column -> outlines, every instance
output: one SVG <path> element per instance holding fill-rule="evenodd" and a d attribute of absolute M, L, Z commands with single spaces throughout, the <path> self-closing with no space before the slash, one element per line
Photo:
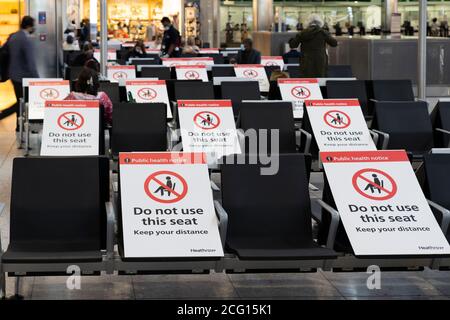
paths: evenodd
<path fill-rule="evenodd" d="M 271 27 L 274 21 L 273 8 L 273 0 L 253 0 L 253 31 L 267 31 L 271 30 Z"/>
<path fill-rule="evenodd" d="M 397 13 L 398 11 L 398 0 L 384 0 L 384 12 L 383 25 L 382 30 L 385 31 L 389 32 L 391 29 L 391 17 L 393 13 Z"/>

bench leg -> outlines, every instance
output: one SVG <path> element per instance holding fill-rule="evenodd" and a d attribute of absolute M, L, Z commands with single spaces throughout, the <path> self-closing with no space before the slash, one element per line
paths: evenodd
<path fill-rule="evenodd" d="M 1 272 L 0 275 L 0 299 L 2 300 L 6 299 L 6 277 L 5 273 Z"/>

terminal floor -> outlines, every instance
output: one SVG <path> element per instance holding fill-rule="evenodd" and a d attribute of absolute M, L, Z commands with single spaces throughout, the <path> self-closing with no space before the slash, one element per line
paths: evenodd
<path fill-rule="evenodd" d="M 327 272 L 288 274 L 240 274 L 228 275 L 223 273 L 206 275 L 166 275 L 128 276 L 106 275 L 98 277 L 82 277 L 81 282 L 81 290 L 70 290 L 66 288 L 66 277 L 24 277 L 21 286 L 21 293 L 27 299 L 222 299 L 415 299 L 450 299 L 450 272 L 426 270 L 422 272 L 382 272 L 381 277 L 381 290 L 369 290 L 366 285 L 368 273 L 337 273 Z M 17 150 L 14 129 L 15 115 L 0 121 L 0 203 L 5 203 L 4 211 L 0 218 L 3 248 L 7 245 L 9 225 L 9 206 L 12 162 L 13 158 L 22 155 L 22 150 Z M 313 184 L 320 186 L 323 182 L 322 176 L 313 174 Z M 8 295 L 13 295 L 14 282 L 12 278 L 8 278 Z M 312 199 L 320 197 L 320 192 L 311 192 Z"/>

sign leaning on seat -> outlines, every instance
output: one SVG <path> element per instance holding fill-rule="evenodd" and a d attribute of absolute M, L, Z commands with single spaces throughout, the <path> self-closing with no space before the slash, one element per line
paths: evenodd
<path fill-rule="evenodd" d="M 231 100 L 179 100 L 178 105 L 181 133 L 183 144 L 183 150 L 190 152 L 204 152 L 211 156 L 210 160 L 208 156 L 208 162 L 212 161 L 226 155 L 241 153 L 239 142 L 237 135 Z"/>
<path fill-rule="evenodd" d="M 193 57 L 191 58 L 162 58 L 162 64 L 163 66 L 174 67 L 181 65 L 214 65 L 214 59 L 210 57 Z"/>
<path fill-rule="evenodd" d="M 349 99 L 345 100 L 335 99 L 330 99 L 326 100 L 309 100 L 305 101 L 305 107 L 319 150 L 324 151 L 376 150 L 376 147 L 370 134 L 359 103 L 358 99 Z"/>
<path fill-rule="evenodd" d="M 170 106 L 166 84 L 165 80 L 142 80 L 136 79 L 134 80 L 128 80 L 124 83 L 126 84 L 127 96 L 129 102 L 144 103 L 165 103 L 167 107 L 167 118 L 172 119 L 172 112 Z"/>
<path fill-rule="evenodd" d="M 234 66 L 235 74 L 237 78 L 244 78 L 252 80 L 257 80 L 259 83 L 261 93 L 262 92 L 269 92 L 270 84 L 264 66 L 260 64 L 236 64 Z"/>
<path fill-rule="evenodd" d="M 117 66 L 108 66 L 107 68 L 107 72 L 108 80 L 112 83 L 117 83 L 121 80 L 134 79 L 136 78 L 136 71 L 135 66 L 127 66 L 119 65 Z"/>
<path fill-rule="evenodd" d="M 261 64 L 264 66 L 279 66 L 282 71 L 284 67 L 284 61 L 282 56 L 262 56 L 261 59 Z"/>
<path fill-rule="evenodd" d="M 123 236 L 124 254 L 126 258 L 183 257 L 220 257 L 224 255 L 218 228 L 218 223 L 215 213 L 207 166 L 205 160 L 205 154 L 197 153 L 165 153 L 120 153 L 120 163 L 121 212 Z"/>
<path fill-rule="evenodd" d="M 317 79 L 301 78 L 292 78 L 288 79 L 282 78 L 277 80 L 281 95 L 284 101 L 292 101 L 293 105 L 295 119 L 302 119 L 304 112 L 304 104 L 305 100 L 318 100 L 323 99 L 319 84 Z"/>
<path fill-rule="evenodd" d="M 43 131 L 42 137 L 41 156 L 86 156 L 99 154 L 99 101 L 66 101 L 47 101 L 45 107 Z"/>
<path fill-rule="evenodd" d="M 405 151 L 388 150 L 388 151 L 330 152 L 321 152 L 321 158 L 337 208 L 349 239 L 356 256 L 390 256 L 427 255 L 450 255 L 450 247 L 428 204 L 415 175 Z"/>
<path fill-rule="evenodd" d="M 70 81 L 66 80 L 56 81 L 52 81 L 39 80 L 35 81 L 31 81 L 29 84 L 29 99 L 28 116 L 30 120 L 40 120 L 44 119 L 44 110 L 45 102 L 49 100 L 55 101 L 56 100 L 62 100 L 66 98 L 70 93 Z"/>
<path fill-rule="evenodd" d="M 209 82 L 207 72 L 206 65 L 177 65 L 176 68 L 176 75 L 178 80 L 201 80 L 204 82 Z"/>

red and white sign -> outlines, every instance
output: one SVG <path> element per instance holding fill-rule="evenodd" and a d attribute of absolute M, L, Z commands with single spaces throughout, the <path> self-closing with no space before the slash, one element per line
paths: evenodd
<path fill-rule="evenodd" d="M 199 51 L 200 54 L 218 54 L 220 53 L 220 49 L 218 48 L 201 48 Z"/>
<path fill-rule="evenodd" d="M 201 80 L 204 82 L 208 82 L 208 78 L 206 66 L 204 65 L 179 65 L 181 66 L 176 66 L 176 71 L 177 79 L 182 80 Z"/>
<path fill-rule="evenodd" d="M 70 81 L 66 80 L 62 81 L 50 81 L 40 80 L 38 81 L 33 81 L 29 82 L 29 97 L 28 112 L 28 116 L 30 120 L 42 120 L 44 117 L 44 111 L 45 101 L 50 100 L 62 100 L 66 98 L 70 93 Z"/>
<path fill-rule="evenodd" d="M 107 54 L 108 61 L 116 61 L 117 59 L 117 51 L 115 50 L 108 50 L 108 56 Z M 101 51 L 97 49 L 94 52 L 94 58 L 98 61 L 102 60 L 101 59 Z"/>
<path fill-rule="evenodd" d="M 99 101 L 66 101 L 47 101 L 45 107 L 44 124 L 43 129 L 41 151 L 41 156 L 78 156 L 99 155 L 99 136 L 100 132 L 99 127 Z"/>
<path fill-rule="evenodd" d="M 138 103 L 165 103 L 167 106 L 167 117 L 172 119 L 172 114 L 165 80 L 142 80 L 136 79 L 134 80 L 129 80 L 124 83 L 126 83 L 127 97 L 130 102 L 134 101 Z"/>
<path fill-rule="evenodd" d="M 165 66 L 174 67 L 178 66 L 195 65 L 214 65 L 214 61 L 212 57 L 194 57 L 190 58 L 163 58 L 161 63 Z"/>
<path fill-rule="evenodd" d="M 327 100 L 305 100 L 305 106 L 314 135 L 320 151 L 355 151 L 376 150 L 376 147 L 371 136 L 359 103 L 358 99 L 329 99 Z"/>
<path fill-rule="evenodd" d="M 282 56 L 262 56 L 261 59 L 261 64 L 264 66 L 279 66 L 282 71 L 284 67 L 284 61 Z"/>
<path fill-rule="evenodd" d="M 270 84 L 265 70 L 263 65 L 259 64 L 255 64 L 247 65 L 242 64 L 240 65 L 236 65 L 234 66 L 236 77 L 241 78 L 246 78 L 252 80 L 257 80 L 259 83 L 261 93 L 262 92 L 268 92 L 270 88 Z"/>
<path fill-rule="evenodd" d="M 128 258 L 185 257 L 222 257 L 223 253 L 213 201 L 208 170 L 205 160 L 205 155 L 201 153 L 119 153 L 120 171 L 121 209 L 124 251 L 124 256 Z"/>
<path fill-rule="evenodd" d="M 240 154 L 241 151 L 237 135 L 231 100 L 178 100 L 178 106 L 181 132 L 183 144 L 183 150 L 191 152 L 204 152 L 209 154 L 212 163 L 217 159 L 223 156 L 233 154 Z"/>
<path fill-rule="evenodd" d="M 121 81 L 122 80 L 128 80 L 135 79 L 136 77 L 136 71 L 135 66 L 124 66 L 120 65 L 118 66 L 108 66 L 108 80 L 113 83 L 117 83 Z"/>
<path fill-rule="evenodd" d="M 281 95 L 283 100 L 288 101 L 292 101 L 294 108 L 294 118 L 299 119 L 303 118 L 304 109 L 303 106 L 305 100 L 310 99 L 316 100 L 317 99 L 323 99 L 319 84 L 317 79 L 299 78 L 298 79 L 294 78 L 287 79 L 281 78 L 283 79 L 278 79 L 278 86 L 279 86 Z"/>
<path fill-rule="evenodd" d="M 388 150 L 390 151 L 331 152 L 322 152 L 320 156 L 341 219 L 356 256 L 383 256 L 437 255 L 450 253 L 450 247 L 423 194 L 407 155 L 405 151 Z"/>

